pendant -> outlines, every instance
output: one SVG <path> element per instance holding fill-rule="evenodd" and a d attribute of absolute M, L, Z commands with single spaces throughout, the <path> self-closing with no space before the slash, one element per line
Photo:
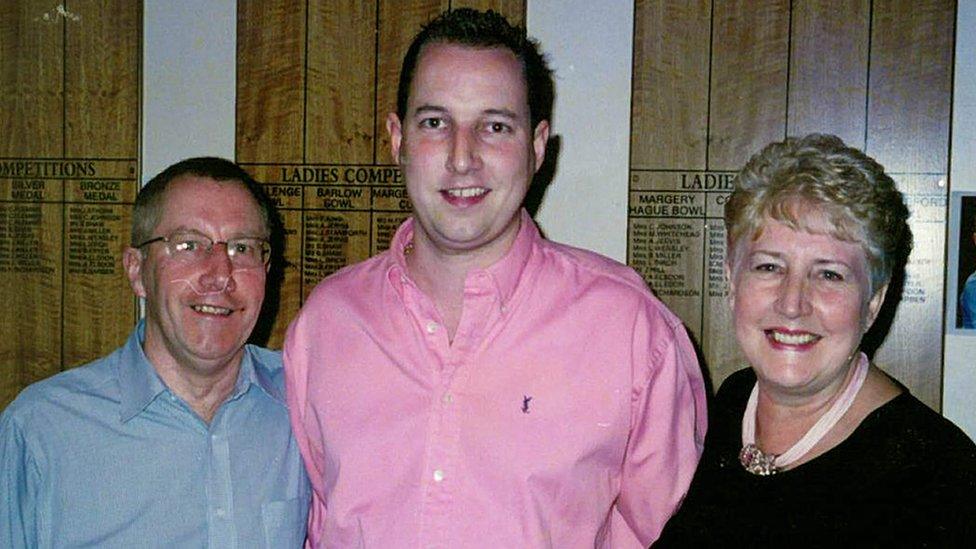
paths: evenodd
<path fill-rule="evenodd" d="M 740 462 L 745 470 L 755 475 L 763 476 L 767 476 L 775 474 L 779 471 L 775 464 L 776 454 L 766 454 L 754 444 L 746 444 L 741 450 L 739 456 Z"/>

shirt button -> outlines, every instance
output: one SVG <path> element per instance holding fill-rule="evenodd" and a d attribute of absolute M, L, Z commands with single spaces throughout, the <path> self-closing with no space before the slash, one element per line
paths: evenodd
<path fill-rule="evenodd" d="M 444 476 L 445 476 L 443 471 L 439 469 L 433 471 L 433 480 L 438 483 L 444 480 Z"/>
<path fill-rule="evenodd" d="M 215 512 L 216 516 L 221 518 L 225 516 L 225 510 L 222 508 L 217 508 Z"/>
<path fill-rule="evenodd" d="M 446 405 L 451 404 L 453 401 L 453 395 L 450 393 L 444 393 L 442 396 L 442 403 Z"/>
<path fill-rule="evenodd" d="M 437 331 L 438 327 L 438 323 L 431 321 L 429 321 L 426 325 L 426 330 L 429 334 L 433 334 Z"/>

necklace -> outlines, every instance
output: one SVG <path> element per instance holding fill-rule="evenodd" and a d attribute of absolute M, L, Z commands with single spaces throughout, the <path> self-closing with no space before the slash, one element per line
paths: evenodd
<path fill-rule="evenodd" d="M 742 449 L 739 455 L 740 462 L 747 471 L 753 474 L 763 476 L 775 474 L 801 458 L 833 428 L 850 407 L 867 377 L 869 363 L 867 357 L 861 353 L 853 376 L 839 397 L 828 410 L 807 432 L 802 438 L 783 454 L 768 454 L 759 449 L 755 442 L 755 435 L 758 395 L 758 380 L 751 393 L 743 416 L 742 427 Z"/>

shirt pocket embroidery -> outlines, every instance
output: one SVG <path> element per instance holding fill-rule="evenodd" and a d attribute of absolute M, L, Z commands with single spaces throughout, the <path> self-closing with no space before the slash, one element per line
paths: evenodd
<path fill-rule="evenodd" d="M 307 523 L 308 503 L 305 498 L 292 498 L 292 499 L 268 502 L 262 505 L 262 516 L 265 538 L 265 546 L 271 548 L 279 548 L 302 547 L 304 543 Z"/>

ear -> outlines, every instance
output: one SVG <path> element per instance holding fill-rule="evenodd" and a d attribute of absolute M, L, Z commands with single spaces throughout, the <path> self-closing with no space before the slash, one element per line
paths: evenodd
<path fill-rule="evenodd" d="M 398 166 L 400 163 L 400 149 L 402 141 L 402 127 L 401 122 L 396 113 L 391 113 L 387 114 L 386 124 L 386 128 L 390 138 L 391 154 L 394 161 Z"/>
<path fill-rule="evenodd" d="M 122 262 L 131 287 L 137 297 L 146 298 L 146 291 L 141 278 L 141 273 L 145 259 L 140 250 L 132 247 L 128 247 L 123 251 Z"/>
<path fill-rule="evenodd" d="M 865 318 L 864 329 L 865 332 L 872 326 L 877 317 L 884 302 L 886 294 L 888 288 L 888 284 L 885 284 L 876 291 L 867 304 L 867 313 Z"/>
<path fill-rule="evenodd" d="M 535 171 L 538 171 L 544 161 L 547 143 L 549 138 L 549 124 L 547 120 L 541 120 L 534 129 L 533 142 L 533 146 L 535 158 Z"/>

